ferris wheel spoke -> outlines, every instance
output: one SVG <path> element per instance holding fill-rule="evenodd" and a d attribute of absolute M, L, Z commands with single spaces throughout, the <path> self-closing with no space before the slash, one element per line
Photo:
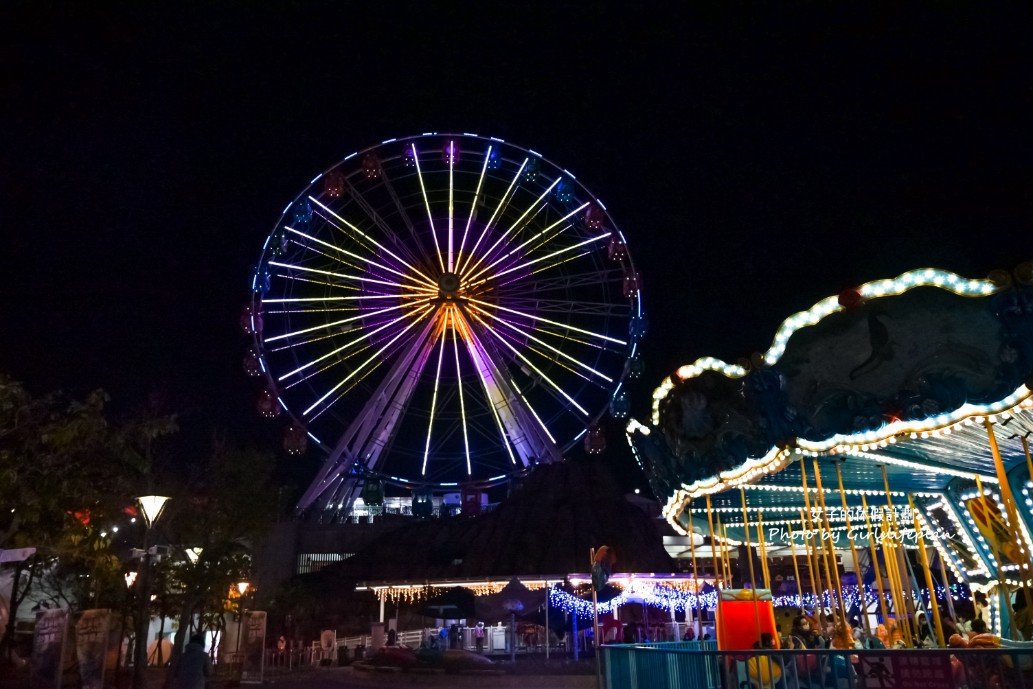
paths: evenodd
<path fill-rule="evenodd" d="M 471 204 L 470 210 L 464 231 L 456 257 L 456 269 L 458 269 L 462 262 L 462 256 L 472 221 L 476 215 L 476 211 L 487 168 L 491 158 L 491 154 L 493 150 L 493 146 L 489 145 L 485 154 L 478 181 Z"/>
<path fill-rule="evenodd" d="M 448 272 L 453 272 L 454 268 L 453 240 L 454 228 L 454 174 L 455 152 L 455 144 L 454 140 L 450 140 L 448 144 L 449 148 L 449 179 L 448 212 L 448 268 Z"/>
<path fill-rule="evenodd" d="M 554 276 L 534 278 L 529 278 L 512 290 L 521 295 L 530 293 L 539 294 L 557 290 L 567 291 L 573 288 L 589 286 L 593 287 L 600 284 L 609 283 L 619 286 L 623 279 L 623 272 L 617 269 L 600 272 L 585 271 Z M 499 285 L 499 293 L 504 292 Z"/>
<path fill-rule="evenodd" d="M 498 265 L 514 254 L 523 255 L 521 252 L 528 245 L 546 235 L 556 228 L 564 224 L 572 217 L 576 215 L 586 208 L 589 204 L 585 203 L 565 215 L 526 240 L 518 246 L 501 254 L 492 262 L 470 277 L 471 281 Z M 570 227 L 569 225 L 553 235 L 549 240 L 550 241 Z M 604 236 L 609 237 L 609 232 Z M 509 270 L 499 274 L 505 274 Z"/>
<path fill-rule="evenodd" d="M 482 320 L 481 322 L 487 332 L 498 340 L 502 344 L 514 355 L 538 375 L 539 379 L 546 383 L 562 396 L 567 402 L 579 411 L 585 416 L 589 416 L 589 412 L 583 407 L 569 394 L 525 356 L 503 336 L 485 324 Z"/>
<path fill-rule="evenodd" d="M 455 311 L 453 309 L 450 313 L 452 322 L 453 342 L 460 409 L 460 416 L 463 433 L 464 447 L 468 477 L 472 474 L 472 470 L 466 414 L 466 410 L 464 396 L 462 378 L 459 359 L 458 330 L 456 323 Z"/>
<path fill-rule="evenodd" d="M 272 342 L 292 338 L 298 335 L 318 331 L 353 322 L 363 318 L 373 317 L 418 305 L 429 301 L 429 299 L 421 299 L 408 304 L 397 305 L 336 321 L 298 330 L 273 337 L 266 338 L 265 342 Z"/>
<path fill-rule="evenodd" d="M 511 225 L 495 242 L 486 252 L 477 258 L 468 268 L 469 271 L 473 271 L 483 262 L 489 259 L 494 254 L 495 250 L 520 224 L 532 211 L 539 207 L 542 201 L 546 199 L 556 185 L 562 180 L 558 176 L 546 189 Z M 479 275 L 481 271 L 474 274 Z"/>
<path fill-rule="evenodd" d="M 457 320 L 470 359 L 484 387 L 488 406 L 492 407 L 523 466 L 528 466 L 537 458 L 548 463 L 559 459 L 554 438 L 526 398 L 520 394 L 515 382 L 506 373 L 506 367 L 490 340 L 485 341 L 475 333 L 464 313 L 460 310 Z M 538 427 L 544 435 L 539 434 Z"/>
<path fill-rule="evenodd" d="M 421 475 L 426 476 L 427 465 L 430 453 L 431 442 L 436 408 L 440 385 L 440 377 L 445 343 L 444 330 L 440 329 L 436 337 L 440 345 L 433 390 L 432 395 L 431 404 L 421 470 Z"/>
<path fill-rule="evenodd" d="M 511 297 L 504 300 L 506 304 L 515 308 L 522 308 L 549 313 L 572 315 L 592 316 L 601 318 L 616 317 L 625 317 L 629 315 L 631 310 L 627 304 L 587 301 L 525 298 Z"/>
<path fill-rule="evenodd" d="M 288 342 L 278 347 L 270 348 L 269 351 L 274 352 L 280 352 L 295 349 L 339 336 L 348 333 L 357 331 L 361 329 L 362 324 L 357 322 L 353 322 L 335 332 L 328 332 L 319 336 L 306 338 L 305 340 L 297 340 Z M 414 317 L 421 318 L 430 307 L 429 305 L 425 304 L 424 305 L 406 313 L 404 317 Z M 367 326 L 373 328 L 378 327 L 381 323 L 374 320 Z"/>
<path fill-rule="evenodd" d="M 411 144 L 411 148 L 423 201 L 426 211 L 431 233 L 434 243 L 438 261 L 443 272 L 445 267 L 440 246 L 437 235 L 423 177 L 419 159 L 419 155 L 415 144 Z"/>
<path fill-rule="evenodd" d="M 338 214 L 314 197 L 309 195 L 309 199 L 349 229 L 356 236 L 361 237 L 372 244 L 385 253 L 395 259 L 398 263 L 417 274 L 428 283 L 434 284 L 433 280 L 424 273 L 413 263 L 409 263 Z M 380 227 L 389 236 L 396 236 L 385 223 Z M 333 224 L 337 229 L 347 234 L 343 227 Z M 369 209 L 368 213 L 373 213 L 372 209 Z M 356 190 L 353 195 L 359 195 Z M 375 221 L 380 216 L 375 216 Z"/>
<path fill-rule="evenodd" d="M 321 245 L 350 257 L 381 269 L 382 270 L 414 282 L 423 287 L 434 286 L 433 282 L 419 280 L 411 274 L 404 273 L 373 260 L 367 257 L 363 257 L 347 250 L 301 232 L 287 226 L 288 231 Z"/>
<path fill-rule="evenodd" d="M 567 360 L 610 383 L 614 382 L 612 378 L 571 356 L 559 348 L 555 347 L 536 337 L 529 331 L 520 328 L 506 320 L 499 317 L 473 304 L 472 308 L 478 312 L 493 319 L 493 321 L 514 331 L 546 348 L 550 351 L 562 358 Z"/>
<path fill-rule="evenodd" d="M 306 416 L 337 390 L 357 375 L 368 365 L 378 360 L 383 353 L 387 350 L 419 321 L 415 321 L 408 325 L 396 335 L 386 344 L 373 355 L 367 359 L 337 384 L 304 411 L 303 414 Z"/>
<path fill-rule="evenodd" d="M 525 158 L 519 167 L 505 192 L 499 200 L 499 202 L 494 212 L 482 229 L 480 234 L 469 254 L 468 254 L 466 266 L 459 268 L 458 272 L 466 272 L 471 265 L 470 262 L 476 254 L 477 249 L 499 215 L 508 204 L 512 197 L 514 189 L 529 160 Z"/>
<path fill-rule="evenodd" d="M 418 292 L 432 293 L 434 291 L 427 287 L 421 287 L 373 278 L 369 278 L 346 274 L 314 268 L 308 266 L 293 264 L 289 264 L 270 260 L 269 265 L 275 267 L 338 278 L 348 281 L 354 281 L 363 283 L 383 285 Z"/>
<path fill-rule="evenodd" d="M 418 317 L 421 313 L 418 312 L 414 313 L 407 313 L 389 320 L 375 328 L 364 333 L 347 343 L 279 377 L 278 380 L 282 382 L 318 363 L 342 353 L 358 344 L 368 340 L 378 333 L 407 318 L 414 316 Z"/>
<path fill-rule="evenodd" d="M 531 322 L 540 321 L 566 330 L 570 330 L 602 340 L 615 343 L 619 345 L 625 345 L 628 343 L 622 340 L 571 325 L 562 323 L 524 312 L 499 305 L 494 305 L 488 302 L 470 297 L 469 301 L 489 308 L 496 308 L 502 311 L 523 317 Z"/>
<path fill-rule="evenodd" d="M 519 270 L 527 268 L 540 263 L 554 258 L 568 252 L 577 250 L 582 247 L 599 241 L 609 237 L 609 232 L 595 237 L 587 239 L 574 245 L 563 248 L 541 257 L 526 261 L 502 271 L 490 275 L 474 285 L 479 285 Z"/>
<path fill-rule="evenodd" d="M 369 203 L 358 189 L 353 185 L 348 185 L 349 193 L 352 199 L 363 213 L 379 228 L 383 236 L 388 239 L 398 252 L 406 257 L 405 259 L 393 253 L 385 246 L 359 230 L 351 223 L 347 223 L 338 214 L 334 213 L 321 204 L 318 204 L 338 220 L 346 224 L 352 232 L 358 232 L 365 236 L 375 246 L 379 248 L 403 265 L 417 273 L 416 266 L 420 264 L 420 261 L 410 248 L 394 230 Z M 335 228 L 347 234 L 344 229 L 332 223 Z"/>

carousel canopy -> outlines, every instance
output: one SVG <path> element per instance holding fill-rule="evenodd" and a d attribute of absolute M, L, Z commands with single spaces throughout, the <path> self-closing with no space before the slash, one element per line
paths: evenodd
<path fill-rule="evenodd" d="M 954 543 L 935 541 L 963 576 L 989 574 L 997 560 L 967 507 L 981 483 L 989 511 L 1006 512 L 1001 476 L 1022 505 L 1030 504 L 1029 463 L 1023 441 L 1033 433 L 1033 262 L 1020 265 L 1012 275 L 998 270 L 986 280 L 967 279 L 944 271 L 926 269 L 863 285 L 822 301 L 782 322 L 769 349 L 735 365 L 703 358 L 666 378 L 655 392 L 651 423 L 630 422 L 627 436 L 663 503 L 665 518 L 681 533 L 688 531 L 690 514 L 695 532 L 707 533 L 707 497 L 713 514 L 727 527 L 729 539 L 745 539 L 743 499 L 750 525 L 799 519 L 799 510 L 805 507 L 804 471 L 811 508 L 819 507 L 816 479 L 819 471 L 831 528 L 845 529 L 844 500 L 856 534 L 864 529 L 862 501 L 877 512 L 890 501 L 901 510 L 913 499 L 923 529 L 949 531 Z M 979 561 L 952 555 L 954 549 L 974 551 Z M 991 446 L 999 447 L 999 463 Z"/>

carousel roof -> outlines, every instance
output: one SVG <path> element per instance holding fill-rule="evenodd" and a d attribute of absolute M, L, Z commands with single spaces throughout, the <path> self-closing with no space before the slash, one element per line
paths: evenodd
<path fill-rule="evenodd" d="M 1033 264 L 1019 265 L 1013 276 L 998 270 L 987 280 L 970 280 L 944 271 L 924 269 L 847 290 L 785 320 L 767 351 L 753 355 L 750 363 L 728 364 L 708 357 L 680 369 L 655 391 L 652 423 L 629 422 L 628 437 L 673 527 L 685 533 L 692 513 L 696 532 L 706 532 L 706 497 L 728 527 L 729 539 L 743 540 L 743 497 L 752 522 L 761 514 L 766 523 L 788 518 L 804 506 L 803 471 L 807 470 L 808 497 L 816 497 L 815 466 L 819 467 L 827 508 L 841 511 L 844 497 L 849 508 L 886 506 L 883 471 L 895 506 L 905 508 L 912 497 L 927 521 L 945 496 L 975 491 L 977 477 L 994 497 L 1000 484 L 990 441 L 991 427 L 1010 483 L 1027 479 L 1027 455 L 1022 441 L 1033 433 Z M 837 469 L 842 475 L 844 494 L 840 496 Z"/>

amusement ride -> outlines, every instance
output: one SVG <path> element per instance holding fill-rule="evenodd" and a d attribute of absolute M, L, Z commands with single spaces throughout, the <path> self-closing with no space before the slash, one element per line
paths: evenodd
<path fill-rule="evenodd" d="M 305 452 L 311 440 L 325 455 L 324 463 L 298 504 L 298 511 L 345 516 L 360 496 L 374 501 L 390 487 L 412 492 L 414 511 L 444 491 L 481 491 L 502 485 L 541 464 L 557 462 L 580 440 L 591 454 L 606 445 L 599 419 L 608 412 L 621 419 L 629 413 L 624 381 L 642 371 L 637 346 L 647 327 L 640 301 L 640 281 L 624 236 L 602 202 L 573 175 L 535 152 L 492 137 L 429 133 L 386 141 L 350 155 L 317 176 L 287 205 L 266 239 L 256 265 L 241 327 L 254 338 L 244 363 L 247 373 L 264 380 L 257 407 L 264 417 L 289 416 L 283 445 L 292 455 Z"/>

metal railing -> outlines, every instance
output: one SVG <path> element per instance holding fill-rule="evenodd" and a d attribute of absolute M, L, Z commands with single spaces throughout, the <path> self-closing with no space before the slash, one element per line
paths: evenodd
<path fill-rule="evenodd" d="M 1033 648 L 884 650 L 782 650 L 716 651 L 712 641 L 602 646 L 602 656 L 606 689 L 673 689 L 687 687 L 694 689 L 912 689 L 1033 689 Z"/>

